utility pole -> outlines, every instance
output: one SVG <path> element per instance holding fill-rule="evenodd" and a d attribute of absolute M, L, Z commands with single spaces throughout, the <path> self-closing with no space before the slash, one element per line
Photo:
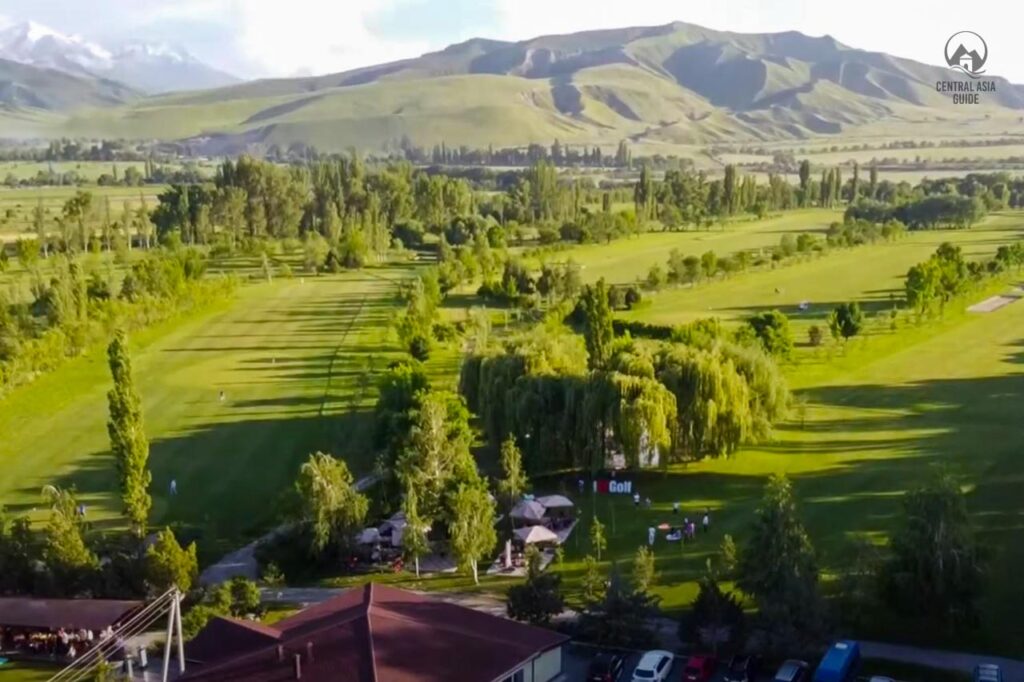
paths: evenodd
<path fill-rule="evenodd" d="M 177 635 L 177 649 L 179 670 L 178 675 L 185 673 L 185 665 L 180 606 L 182 595 L 180 591 L 175 589 L 170 596 L 162 673 L 160 682 L 169 682 L 171 652 L 174 645 L 174 636 Z"/>

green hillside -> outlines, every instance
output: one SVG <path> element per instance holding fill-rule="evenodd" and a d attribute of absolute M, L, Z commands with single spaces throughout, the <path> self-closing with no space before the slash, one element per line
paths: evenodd
<path fill-rule="evenodd" d="M 73 76 L 63 72 L 35 67 L 0 59 L 0 106 L 12 113 L 18 113 L 22 118 L 31 116 L 33 111 L 64 111 L 89 106 L 115 106 L 136 98 L 137 93 L 127 86 L 108 80 Z M 6 121 L 6 115 L 0 110 L 1 120 Z"/>
<path fill-rule="evenodd" d="M 446 142 L 470 145 L 519 145 L 556 139 L 575 144 L 614 144 L 625 138 L 637 144 L 668 145 L 799 139 L 825 135 L 866 136 L 913 134 L 924 123 L 934 135 L 1002 133 L 1017 127 L 1024 104 L 1024 89 L 998 78 L 996 91 L 984 94 L 981 106 L 954 106 L 948 95 L 936 92 L 935 81 L 960 77 L 947 69 L 848 47 L 827 36 L 816 39 L 796 32 L 738 35 L 675 22 L 665 26 L 598 31 L 542 37 L 515 43 L 475 39 L 415 58 L 326 76 L 256 81 L 213 90 L 151 98 L 113 107 L 95 97 L 82 97 L 84 108 L 49 127 L 52 134 L 203 139 L 210 153 L 234 152 L 256 145 L 310 143 L 325 149 L 380 148 L 407 139 L 421 147 Z"/>

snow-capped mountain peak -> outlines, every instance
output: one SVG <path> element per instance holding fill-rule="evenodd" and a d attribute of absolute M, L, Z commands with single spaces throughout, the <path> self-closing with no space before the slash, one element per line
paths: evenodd
<path fill-rule="evenodd" d="M 78 76 L 96 77 L 116 80 L 140 90 L 153 93 L 214 87 L 237 82 L 236 78 L 205 65 L 180 46 L 137 40 L 127 42 L 113 50 L 76 35 L 68 35 L 33 21 L 27 21 L 0 28 L 0 58 L 32 66 L 53 69 Z"/>
<path fill-rule="evenodd" d="M 12 25 L 0 31 L 0 58 L 21 63 L 79 74 L 83 72 L 94 72 L 112 68 L 112 55 L 106 48 L 78 36 L 63 34 L 53 29 L 33 21 L 29 21 Z"/>

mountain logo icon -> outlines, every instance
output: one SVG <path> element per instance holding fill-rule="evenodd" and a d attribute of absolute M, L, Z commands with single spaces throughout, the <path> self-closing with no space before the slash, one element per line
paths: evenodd
<path fill-rule="evenodd" d="M 971 31 L 961 31 L 951 36 L 945 46 L 945 59 L 950 68 L 964 72 L 972 78 L 976 78 L 984 74 L 983 67 L 988 57 L 988 50 L 986 42 L 979 34 Z"/>

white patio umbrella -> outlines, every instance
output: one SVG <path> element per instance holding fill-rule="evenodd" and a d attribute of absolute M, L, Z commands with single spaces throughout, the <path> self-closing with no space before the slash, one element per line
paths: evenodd
<path fill-rule="evenodd" d="M 517 520 L 531 522 L 539 522 L 543 519 L 546 510 L 542 504 L 532 500 L 519 502 L 511 511 L 511 517 Z"/>
<path fill-rule="evenodd" d="M 565 496 L 556 494 L 537 498 L 537 502 L 547 509 L 554 509 L 571 508 L 575 506 L 573 502 Z"/>
<path fill-rule="evenodd" d="M 542 526 L 531 526 L 514 530 L 515 535 L 525 544 L 533 544 L 549 542 L 558 542 L 558 536 L 550 530 Z"/>

